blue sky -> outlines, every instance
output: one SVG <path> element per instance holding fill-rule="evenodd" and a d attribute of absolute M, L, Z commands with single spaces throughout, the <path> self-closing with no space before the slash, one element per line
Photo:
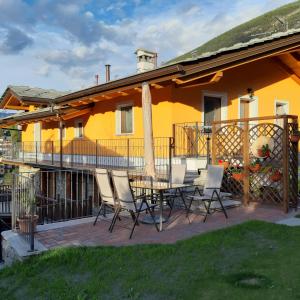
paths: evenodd
<path fill-rule="evenodd" d="M 136 72 L 135 50 L 140 47 L 159 52 L 159 64 L 192 49 L 223 32 L 270 10 L 293 1 L 287 0 L 225 0 L 221 1 L 211 0 L 147 0 L 71 0 L 0 0 L 0 95 L 8 84 L 36 86 L 44 88 L 52 88 L 60 90 L 77 90 L 94 84 L 95 74 L 100 74 L 100 82 L 104 79 L 104 65 L 109 62 L 112 66 L 112 79 L 119 78 Z"/>

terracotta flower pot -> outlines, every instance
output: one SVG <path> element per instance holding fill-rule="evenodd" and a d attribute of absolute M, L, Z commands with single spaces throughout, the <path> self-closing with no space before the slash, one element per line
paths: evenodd
<path fill-rule="evenodd" d="M 27 215 L 17 219 L 19 226 L 19 231 L 22 233 L 30 233 L 30 226 L 31 216 Z M 33 218 L 33 230 L 35 233 L 37 224 L 38 219 L 38 215 L 34 215 Z"/>
<path fill-rule="evenodd" d="M 264 154 L 262 149 L 257 149 L 257 153 L 258 157 L 264 157 Z"/>
<path fill-rule="evenodd" d="M 219 165 L 225 166 L 224 167 L 224 169 L 228 169 L 229 166 L 229 162 L 227 161 L 219 161 Z"/>
<path fill-rule="evenodd" d="M 257 172 L 261 169 L 261 165 L 259 164 L 254 164 L 256 165 L 251 165 L 249 166 L 249 170 L 252 172 Z"/>
<path fill-rule="evenodd" d="M 244 173 L 232 173 L 233 180 L 234 179 L 238 181 L 239 181 L 243 180 L 244 176 Z"/>
<path fill-rule="evenodd" d="M 300 136 L 298 135 L 291 135 L 291 137 L 290 138 L 292 143 L 298 143 L 300 139 Z"/>
<path fill-rule="evenodd" d="M 283 175 L 279 172 L 276 172 L 271 175 L 270 176 L 270 180 L 274 182 L 277 182 L 281 180 L 282 176 Z"/>
<path fill-rule="evenodd" d="M 257 149 L 257 156 L 262 158 L 266 158 L 270 157 L 270 150 L 268 150 L 265 152 L 264 153 L 263 149 Z"/>

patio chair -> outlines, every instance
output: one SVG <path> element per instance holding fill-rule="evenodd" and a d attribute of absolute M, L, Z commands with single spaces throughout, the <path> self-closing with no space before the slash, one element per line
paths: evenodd
<path fill-rule="evenodd" d="M 197 188 L 199 195 L 194 194 L 192 195 L 186 195 L 186 197 L 190 202 L 189 208 L 187 214 L 187 216 L 189 212 L 193 201 L 201 201 L 204 205 L 206 211 L 205 216 L 203 222 L 205 222 L 207 218 L 208 214 L 210 214 L 212 210 L 215 211 L 222 211 L 227 219 L 228 217 L 226 210 L 221 200 L 226 197 L 232 197 L 231 193 L 220 192 L 224 171 L 224 166 L 208 165 L 207 178 L 202 192 Z M 211 206 L 214 202 L 213 207 Z"/>
<path fill-rule="evenodd" d="M 100 196 L 101 200 L 101 205 L 99 209 L 98 213 L 93 224 L 95 226 L 100 215 L 102 210 L 103 210 L 103 215 L 106 216 L 106 207 L 108 207 L 114 210 L 115 210 L 115 199 L 110 180 L 109 174 L 107 169 L 102 169 L 96 168 L 95 171 L 96 182 L 98 186 Z"/>
<path fill-rule="evenodd" d="M 145 212 L 149 213 L 157 230 L 159 233 L 159 229 L 156 223 L 153 213 L 154 207 L 155 209 L 156 204 L 149 204 L 147 201 L 146 195 L 134 196 L 133 192 L 131 188 L 127 171 L 119 170 L 112 170 L 112 178 L 115 191 L 116 195 L 116 201 L 118 202 L 114 217 L 113 218 L 112 223 L 110 228 L 110 232 L 112 232 L 115 225 L 117 219 L 121 211 L 128 211 L 133 217 L 134 223 L 130 234 L 129 239 L 131 239 L 135 228 L 138 223 L 139 217 L 141 212 Z"/>
<path fill-rule="evenodd" d="M 173 165 L 172 165 L 170 182 L 172 183 L 170 184 L 183 184 L 185 179 L 186 171 L 186 165 L 184 164 L 175 164 Z M 166 200 L 167 205 L 170 207 L 169 217 L 171 216 L 172 210 L 174 206 L 174 201 L 177 196 L 177 190 L 175 190 L 173 189 L 169 191 L 164 193 L 163 195 Z M 182 200 L 184 202 L 185 208 L 186 206 L 185 201 L 183 197 Z"/>

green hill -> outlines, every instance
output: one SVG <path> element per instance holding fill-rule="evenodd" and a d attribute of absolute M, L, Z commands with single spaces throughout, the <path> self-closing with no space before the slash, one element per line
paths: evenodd
<path fill-rule="evenodd" d="M 278 32 L 283 32 L 289 29 L 300 28 L 300 0 L 292 3 L 282 6 L 238 26 L 216 37 L 197 48 L 173 59 L 167 62 L 166 64 L 170 64 L 189 59 L 198 57 L 208 52 L 214 52 L 222 48 L 230 47 L 238 43 L 245 43 L 255 38 L 263 38 Z"/>

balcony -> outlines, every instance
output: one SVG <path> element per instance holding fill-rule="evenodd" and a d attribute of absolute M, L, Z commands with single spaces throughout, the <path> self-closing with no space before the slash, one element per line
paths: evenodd
<path fill-rule="evenodd" d="M 26 164 L 38 166 L 71 167 L 69 168 L 94 168 L 96 167 L 136 169 L 144 166 L 144 140 L 141 138 L 133 139 L 82 140 L 82 139 L 59 142 L 61 141 L 22 142 L 6 144 L 2 146 L 3 152 L 2 157 L 2 161 L 6 163 L 13 163 Z M 173 158 L 173 139 L 166 137 L 154 138 L 154 145 L 155 163 L 156 167 L 164 168 Z"/>
<path fill-rule="evenodd" d="M 97 139 L 93 140 L 87 139 L 61 140 L 33 141 L 28 141 L 13 143 L 4 141 L 1 146 L 3 162 L 8 163 L 28 164 L 38 166 L 44 166 L 78 168 L 93 168 L 98 167 L 135 169 L 144 167 L 144 138 L 121 138 L 119 139 Z M 203 158 L 206 160 L 211 149 L 210 138 L 211 128 L 200 123 L 196 122 L 184 122 L 186 123 L 173 124 L 173 137 L 154 137 L 154 148 L 155 164 L 157 168 L 163 168 L 170 163 L 177 163 L 183 158 Z"/>

